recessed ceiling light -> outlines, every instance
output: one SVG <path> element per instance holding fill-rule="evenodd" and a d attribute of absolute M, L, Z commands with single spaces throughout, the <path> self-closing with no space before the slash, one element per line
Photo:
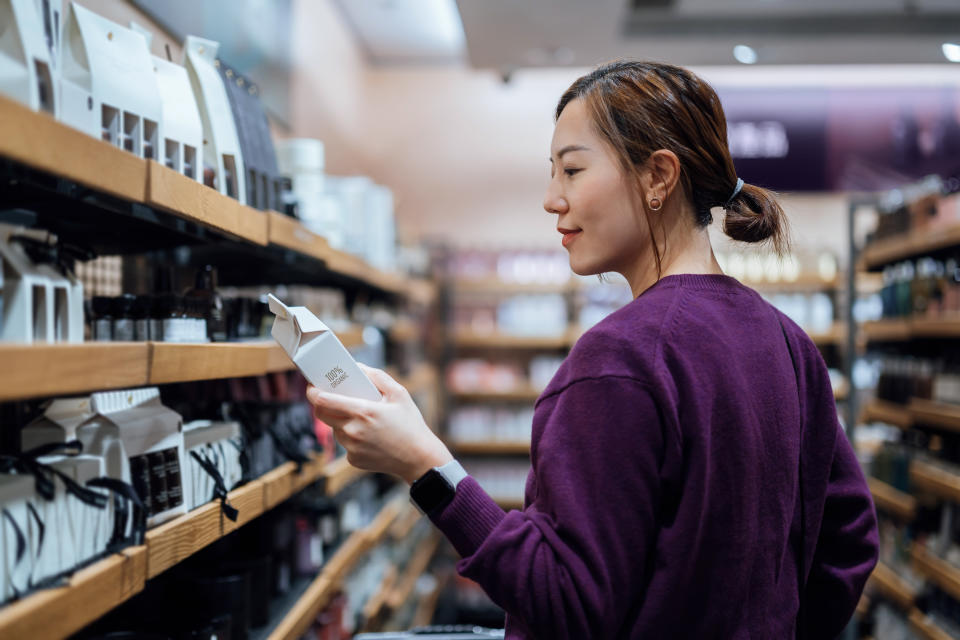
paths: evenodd
<path fill-rule="evenodd" d="M 745 45 L 736 45 L 733 51 L 733 55 L 738 62 L 745 64 L 753 64 L 757 62 L 758 58 L 756 50 L 749 46 Z"/>
<path fill-rule="evenodd" d="M 942 43 L 942 49 L 943 55 L 951 62 L 960 63 L 960 44 L 952 43 Z"/>

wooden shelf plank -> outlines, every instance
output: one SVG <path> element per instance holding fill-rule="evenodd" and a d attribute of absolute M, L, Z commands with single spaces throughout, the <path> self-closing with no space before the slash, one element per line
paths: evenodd
<path fill-rule="evenodd" d="M 295 462 L 287 462 L 261 477 L 259 481 L 263 486 L 263 510 L 266 511 L 287 500 L 293 495 L 323 477 L 328 463 L 318 454 L 311 454 L 311 460 L 301 465 L 301 469 L 298 473 Z"/>
<path fill-rule="evenodd" d="M 530 387 L 522 387 L 513 390 L 503 391 L 454 392 L 452 395 L 460 402 L 479 403 L 502 402 L 535 402 L 543 391 Z"/>
<path fill-rule="evenodd" d="M 915 424 L 924 424 L 954 431 L 960 431 L 960 405 L 954 405 L 915 398 L 909 402 L 909 409 Z"/>
<path fill-rule="evenodd" d="M 397 584 L 386 600 L 386 606 L 393 610 L 399 608 L 409 597 L 413 590 L 417 580 L 424 572 L 438 549 L 440 541 L 440 534 L 432 530 L 419 545 L 405 568 Z"/>
<path fill-rule="evenodd" d="M 912 496 L 902 492 L 882 481 L 872 477 L 866 477 L 872 495 L 877 508 L 907 521 L 911 520 L 915 517 L 917 505 L 916 499 Z"/>
<path fill-rule="evenodd" d="M 864 248 L 861 255 L 865 267 L 871 270 L 879 269 L 893 262 L 954 246 L 960 244 L 960 224 L 944 228 L 915 230 L 906 234 L 888 237 L 869 244 Z"/>
<path fill-rule="evenodd" d="M 21 600 L 0 608 L 0 640 L 10 640 L 28 638 L 35 640 L 58 639 L 67 637 L 78 631 L 142 590 L 145 585 L 147 560 L 146 546 L 131 547 L 122 553 L 114 554 L 75 573 L 64 586 L 39 591 Z"/>
<path fill-rule="evenodd" d="M 960 570 L 924 549 L 915 545 L 911 552 L 914 564 L 917 570 L 954 598 L 960 599 Z"/>
<path fill-rule="evenodd" d="M 830 345 L 837 345 L 842 343 L 846 338 L 846 328 L 845 323 L 837 322 L 827 331 L 823 332 L 813 332 L 808 334 L 812 341 L 819 346 Z"/>
<path fill-rule="evenodd" d="M 343 345 L 348 349 L 364 345 L 363 334 L 364 327 L 357 325 L 353 325 L 349 327 L 341 330 L 334 331 L 334 332 Z"/>
<path fill-rule="evenodd" d="M 939 627 L 928 617 L 918 609 L 915 609 L 910 612 L 908 619 L 910 627 L 921 640 L 956 640 L 956 638 Z"/>
<path fill-rule="evenodd" d="M 0 372 L 0 400 L 7 400 L 68 394 L 100 390 L 144 386 L 148 379 L 148 343 L 90 343 L 77 344 L 41 344 L 25 345 L 8 343 L 0 344 L 0 362 L 5 363 Z"/>
<path fill-rule="evenodd" d="M 806 292 L 831 291 L 844 286 L 845 282 L 839 275 L 826 280 L 815 274 L 810 273 L 801 275 L 794 281 L 780 280 L 775 282 L 750 280 L 744 279 L 742 283 L 747 286 L 763 293 L 774 292 L 778 293 L 785 292 Z"/>
<path fill-rule="evenodd" d="M 950 316 L 939 318 L 916 318 L 911 321 L 911 332 L 914 337 L 933 338 L 960 338 L 960 317 L 956 316 Z"/>
<path fill-rule="evenodd" d="M 428 389 L 434 389 L 437 381 L 437 373 L 436 368 L 428 363 L 421 363 L 407 376 L 396 376 L 397 381 L 408 390 L 412 395 Z"/>
<path fill-rule="evenodd" d="M 406 343 L 419 341 L 421 337 L 421 327 L 412 321 L 406 320 L 402 320 L 395 323 L 388 331 L 389 338 L 396 342 Z"/>
<path fill-rule="evenodd" d="M 365 627 L 367 627 L 381 612 L 389 594 L 392 590 L 398 576 L 397 568 L 393 565 L 389 565 L 386 570 L 379 586 L 375 592 L 369 597 L 362 610 L 363 617 L 366 622 Z"/>
<path fill-rule="evenodd" d="M 406 538 L 417 524 L 424 516 L 418 510 L 408 503 L 405 510 L 397 518 L 391 527 L 389 534 L 392 539 L 399 540 Z"/>
<path fill-rule="evenodd" d="M 146 533 L 147 561 L 147 577 L 151 579 L 227 534 L 237 529 L 260 515 L 264 508 L 263 484 L 257 480 L 228 493 L 228 500 L 239 512 L 237 521 L 233 522 L 222 514 L 219 501 L 212 501 L 197 509 L 151 529 Z"/>
<path fill-rule="evenodd" d="M 880 561 L 869 578 L 869 583 L 886 598 L 903 609 L 907 611 L 913 608 L 916 595 L 911 587 L 890 568 Z"/>
<path fill-rule="evenodd" d="M 325 493 L 328 495 L 334 495 L 353 482 L 369 472 L 354 467 L 347 461 L 345 456 L 342 456 L 326 465 L 321 476 L 324 481 Z"/>
<path fill-rule="evenodd" d="M 517 336 L 499 333 L 482 334 L 469 331 L 460 330 L 455 332 L 454 339 L 456 346 L 463 348 L 488 349 L 561 349 L 569 348 L 574 341 L 569 333 L 557 336 L 538 337 L 534 336 Z"/>
<path fill-rule="evenodd" d="M 35 112 L 25 106 L 6 97 L 0 95 L 0 155 L 43 171 L 60 176 L 124 199 L 139 202 L 144 201 L 147 182 L 147 161 L 103 141 L 56 121 L 48 114 Z"/>
<path fill-rule="evenodd" d="M 451 442 L 451 447 L 455 449 L 459 455 L 528 455 L 530 451 L 530 441 L 524 441 L 513 442 L 505 441 L 488 441 L 466 442 Z"/>
<path fill-rule="evenodd" d="M 864 335 L 868 341 L 879 342 L 906 341 L 911 339 L 912 335 L 911 325 L 908 319 L 902 318 L 893 318 L 867 322 L 862 324 L 861 328 Z"/>
<path fill-rule="evenodd" d="M 270 244 L 274 244 L 294 250 L 322 261 L 329 257 L 330 247 L 325 238 L 309 230 L 296 220 L 290 217 L 274 211 L 268 211 L 267 215 L 268 221 L 268 240 Z"/>
<path fill-rule="evenodd" d="M 370 542 L 374 537 L 371 533 L 371 527 L 380 527 L 381 516 L 386 512 L 396 513 L 399 501 L 393 501 L 384 505 L 374 522 L 366 528 L 355 531 L 340 546 L 302 596 L 269 636 L 269 640 L 293 640 L 301 637 L 316 616 L 326 605 L 340 584 L 343 577 L 364 553 L 370 549 Z"/>
<path fill-rule="evenodd" d="M 883 400 L 874 399 L 864 408 L 862 421 L 875 421 L 884 422 L 903 429 L 909 429 L 913 423 L 913 416 L 908 407 Z"/>
<path fill-rule="evenodd" d="M 505 281 L 497 277 L 490 277 L 478 278 L 462 278 L 452 281 L 452 287 L 455 293 L 480 294 L 488 294 L 502 296 L 522 294 L 564 294 L 569 293 L 579 288 L 578 280 L 571 278 L 564 282 L 538 283 L 522 283 Z"/>
<path fill-rule="evenodd" d="M 947 500 L 960 502 L 960 476 L 922 461 L 915 460 L 910 463 L 909 473 L 912 492 L 923 491 Z"/>
<path fill-rule="evenodd" d="M 151 343 L 151 359 L 149 377 L 149 383 L 154 384 L 263 375 L 267 370 L 268 353 L 276 347 L 272 340 L 252 343 L 178 343 L 156 342 Z"/>

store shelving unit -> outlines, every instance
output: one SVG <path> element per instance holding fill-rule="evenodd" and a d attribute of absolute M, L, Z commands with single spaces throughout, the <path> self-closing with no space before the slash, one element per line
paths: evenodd
<path fill-rule="evenodd" d="M 910 613 L 908 620 L 911 629 L 923 640 L 955 640 L 954 637 L 942 629 L 933 621 L 918 609 L 914 609 Z"/>
<path fill-rule="evenodd" d="M 898 490 L 884 482 L 875 478 L 869 477 L 867 479 L 870 490 L 877 508 L 892 514 L 905 521 L 910 521 L 915 517 L 917 505 L 916 498 Z"/>
<path fill-rule="evenodd" d="M 297 473 L 294 463 L 288 463 L 229 493 L 228 500 L 239 512 L 238 521 L 232 522 L 221 514 L 219 502 L 212 502 L 149 530 L 143 545 L 132 547 L 111 555 L 75 573 L 64 586 L 40 591 L 0 608 L 0 638 L 62 638 L 74 633 L 143 590 L 146 582 L 257 517 L 313 482 L 326 481 L 326 493 L 333 495 L 362 474 L 341 460 L 327 463 L 315 458 Z"/>
<path fill-rule="evenodd" d="M 130 255 L 190 246 L 193 261 L 222 265 L 220 285 L 302 284 L 348 288 L 370 297 L 428 306 L 437 296 L 433 283 L 376 269 L 357 257 L 330 247 L 326 240 L 286 215 L 256 210 L 150 160 L 144 160 L 0 96 L 0 180 L 4 181 L 4 203 L 29 202 L 39 226 L 102 255 Z M 216 501 L 148 530 L 143 544 L 105 557 L 74 573 L 63 586 L 42 590 L 0 608 L 0 638 L 64 638 L 78 631 L 143 590 L 148 581 L 290 498 L 308 485 L 320 482 L 330 496 L 365 474 L 341 459 L 327 463 L 315 457 L 300 467 L 289 462 L 232 491 L 227 498 L 240 512 L 236 523 L 224 517 Z M 164 343 L 0 344 L 0 403 L 139 386 L 262 375 L 295 368 L 281 348 L 270 340 L 247 343 L 184 344 Z M 300 635 L 362 554 L 378 543 L 403 509 L 405 501 L 388 503 L 372 525 L 350 536 L 273 629 L 269 638 L 294 638 Z M 409 322 L 392 328 L 392 340 L 418 340 L 419 328 Z M 363 344 L 362 327 L 352 327 L 336 333 L 347 347 Z M 415 369 L 411 379 L 424 388 L 436 382 L 435 370 Z"/>
<path fill-rule="evenodd" d="M 910 611 L 913 607 L 916 596 L 910 586 L 891 569 L 880 561 L 868 581 L 885 597 L 906 611 Z"/>

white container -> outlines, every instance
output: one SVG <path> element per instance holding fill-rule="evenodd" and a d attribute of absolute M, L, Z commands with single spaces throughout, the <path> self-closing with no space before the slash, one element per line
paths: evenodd
<path fill-rule="evenodd" d="M 93 75 L 87 48 L 77 15 L 78 6 L 71 2 L 68 6 L 61 37 L 63 44 L 60 50 L 58 75 L 59 99 L 58 120 L 93 137 L 99 138 L 101 134 L 100 118 L 101 110 L 94 98 Z"/>
<path fill-rule="evenodd" d="M 182 66 L 155 56 L 152 59 L 159 89 L 162 107 L 162 121 L 163 141 L 159 157 L 166 166 L 186 176 L 202 182 L 203 178 L 202 163 L 203 137 L 203 126 L 187 70 Z"/>
<path fill-rule="evenodd" d="M 70 50 L 70 57 L 78 33 L 90 72 L 94 109 L 100 119 L 100 138 L 141 158 L 159 158 L 160 142 L 163 138 L 161 127 L 162 112 L 161 99 L 153 63 L 146 40 L 142 34 L 111 21 L 75 3 L 71 3 Z"/>
<path fill-rule="evenodd" d="M 294 363 L 311 384 L 325 391 L 371 400 L 380 400 L 382 396 L 376 387 L 359 368 L 352 356 L 329 328 L 305 307 L 288 307 L 271 294 L 268 298 L 270 311 L 276 315 L 271 332 L 272 336 L 286 351 Z"/>
<path fill-rule="evenodd" d="M 199 109 L 203 130 L 203 166 L 213 172 L 211 185 L 205 178 L 204 182 L 226 195 L 246 204 L 246 186 L 243 160 L 235 122 L 227 93 L 217 69 L 219 64 L 216 59 L 219 43 L 194 36 L 187 36 L 184 46 L 184 65 L 188 72 L 196 103 Z"/>
<path fill-rule="evenodd" d="M 191 452 L 212 463 L 222 477 L 227 491 L 231 490 L 238 485 L 242 477 L 240 454 L 241 428 L 237 422 L 195 421 L 184 425 L 184 443 L 186 454 L 186 474 L 184 482 L 189 511 L 195 509 L 210 501 L 214 496 L 215 481 L 211 476 L 193 456 Z"/>
<path fill-rule="evenodd" d="M 278 166 L 281 175 L 294 177 L 299 174 L 323 174 L 325 167 L 325 154 L 324 143 L 320 140 L 308 138 L 289 138 L 277 140 L 276 147 Z"/>
<path fill-rule="evenodd" d="M 32 0 L 0 0 L 0 25 L 6 25 L 0 36 L 0 93 L 8 96 L 37 111 L 44 111 L 56 117 L 58 104 L 56 74 L 56 54 L 60 35 L 53 25 L 59 25 L 59 11 L 49 7 L 55 3 L 47 6 L 48 11 L 45 15 L 42 4 Z"/>
<path fill-rule="evenodd" d="M 15 235 L 45 241 L 48 233 L 0 224 L 0 266 L 5 274 L 3 280 L 3 318 L 0 324 L 0 340 L 25 343 L 42 342 L 83 342 L 83 295 L 82 284 L 72 276 L 66 276 L 49 264 L 34 264 L 19 243 L 11 239 Z"/>
<path fill-rule="evenodd" d="M 32 559 L 29 550 L 28 534 L 29 520 L 28 503 L 34 498 L 34 480 L 32 476 L 22 475 L 0 475 L 0 546 L 2 546 L 2 563 L 0 563 L 0 586 L 3 602 L 25 593 L 29 587 L 32 568 Z"/>

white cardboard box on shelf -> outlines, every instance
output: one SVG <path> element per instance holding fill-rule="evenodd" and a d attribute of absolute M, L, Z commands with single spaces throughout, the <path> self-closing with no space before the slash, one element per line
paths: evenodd
<path fill-rule="evenodd" d="M 240 449 L 241 428 L 238 422 L 215 422 L 204 420 L 184 424 L 184 444 L 186 455 L 186 472 L 184 482 L 185 496 L 188 510 L 193 510 L 210 501 L 214 496 L 215 480 L 193 456 L 191 451 L 213 465 L 220 474 L 228 492 L 240 483 L 242 476 Z"/>
<path fill-rule="evenodd" d="M 35 496 L 34 480 L 30 475 L 0 475 L 0 521 L 0 545 L 2 545 L 2 564 L 0 564 L 0 588 L 3 602 L 25 592 L 29 587 L 32 562 L 28 540 L 29 514 L 27 505 Z"/>
<path fill-rule="evenodd" d="M 101 138 L 100 111 L 95 104 L 93 92 L 93 75 L 88 54 L 77 16 L 77 5 L 72 2 L 67 6 L 67 12 L 63 24 L 62 38 L 63 44 L 59 53 L 58 83 L 59 106 L 57 118 L 62 122 L 81 131 L 94 138 Z"/>
<path fill-rule="evenodd" d="M 154 56 L 153 61 L 162 103 L 162 127 L 164 138 L 158 156 L 166 166 L 186 176 L 202 182 L 203 178 L 202 164 L 203 140 L 203 128 L 201 118 L 186 69 L 180 65 Z"/>
<path fill-rule="evenodd" d="M 59 272 L 52 264 L 37 264 L 32 261 L 23 242 L 46 243 L 50 237 L 48 233 L 8 225 L 0 224 L 0 266 L 4 274 L 2 278 L 3 316 L 0 326 L 0 340 L 25 343 L 42 342 L 83 342 L 83 290 L 80 282 Z"/>
<path fill-rule="evenodd" d="M 54 27 L 59 24 L 59 12 L 47 6 L 48 13 L 44 16 L 42 4 L 32 0 L 0 0 L 0 23 L 8 26 L 7 33 L 0 41 L 0 93 L 9 96 L 36 111 L 44 111 L 56 116 L 57 111 L 56 52 L 59 36 Z"/>
<path fill-rule="evenodd" d="M 160 153 L 162 109 L 159 89 L 148 45 L 142 34 L 107 19 L 75 3 L 71 3 L 70 26 L 71 48 L 80 42 L 90 73 L 94 111 L 101 117 L 100 138 L 141 158 L 158 158 Z"/>
<path fill-rule="evenodd" d="M 217 69 L 217 54 L 220 43 L 193 36 L 187 36 L 184 46 L 184 62 L 199 110 L 203 129 L 203 157 L 200 161 L 199 171 L 208 166 L 214 171 L 213 185 L 220 193 L 235 198 L 246 205 L 246 189 L 244 164 L 235 122 L 227 93 Z"/>
<path fill-rule="evenodd" d="M 59 546 L 64 550 L 61 571 L 69 571 L 89 560 L 105 549 L 105 540 L 101 539 L 103 535 L 101 520 L 106 509 L 90 505 L 67 491 L 64 497 L 65 507 L 63 511 L 64 517 L 59 535 Z M 49 464 L 63 473 L 83 488 L 89 481 L 104 475 L 104 465 L 102 457 L 89 455 L 59 456 Z"/>
<path fill-rule="evenodd" d="M 21 443 L 24 450 L 50 442 L 66 442 L 75 438 L 82 442 L 84 453 L 102 458 L 104 462 L 104 475 L 133 484 L 144 501 L 150 515 L 146 525 L 153 526 L 187 511 L 183 494 L 182 471 L 185 467 L 181 416 L 162 404 L 156 387 L 96 393 L 86 398 L 70 398 L 54 400 L 42 415 L 21 430 Z"/>
<path fill-rule="evenodd" d="M 356 362 L 334 333 L 306 307 L 288 307 L 270 293 L 268 297 L 270 311 L 275 314 L 271 335 L 284 349 L 307 380 L 315 386 L 325 391 L 371 400 L 380 400 L 382 396 L 376 387 L 359 368 Z"/>

